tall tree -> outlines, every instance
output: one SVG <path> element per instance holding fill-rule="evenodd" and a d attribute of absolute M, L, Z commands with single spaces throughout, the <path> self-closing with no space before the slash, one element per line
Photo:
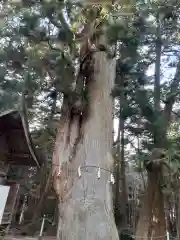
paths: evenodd
<path fill-rule="evenodd" d="M 51 93 L 53 87 L 53 94 L 57 97 L 57 92 L 62 94 L 63 103 L 61 109 L 61 116 L 59 124 L 53 160 L 55 189 L 59 198 L 60 204 L 58 239 L 64 238 L 73 239 L 102 239 L 106 238 L 118 239 L 113 213 L 112 198 L 110 178 L 110 172 L 112 168 L 113 160 L 111 152 L 113 137 L 112 131 L 113 127 L 113 100 L 111 94 L 112 89 L 114 85 L 116 61 L 108 49 L 107 41 L 103 28 L 107 22 L 106 15 L 111 10 L 111 6 L 102 9 L 102 6 L 94 7 L 75 6 L 71 2 L 59 4 L 56 1 L 30 2 L 16 5 L 13 17 L 9 22 L 11 30 L 3 29 L 3 36 L 8 45 L 3 47 L 2 57 L 5 66 L 15 74 L 17 74 L 23 78 L 28 73 L 29 77 L 29 81 L 33 82 L 33 77 L 38 78 L 35 82 L 37 89 L 40 93 L 46 90 Z M 82 177 L 78 179 L 77 174 L 79 166 L 82 166 Z M 97 168 L 101 168 L 101 176 L 99 180 L 97 178 Z M 11 20 L 16 19 L 17 25 L 13 26 Z M 77 13 L 73 13 L 73 7 L 76 7 Z M 6 55 L 6 49 L 10 53 L 8 57 Z M 55 108 L 51 108 L 51 117 Z M 35 95 L 28 92 L 32 97 L 33 100 Z M 77 61 L 79 66 L 79 70 L 77 70 Z M 68 231 L 70 226 L 73 231 Z M 17 54 L 21 55 L 17 59 Z M 29 86 L 28 91 L 32 91 Z M 80 26 L 77 25 L 79 20 Z M 66 18 L 63 16 L 67 14 Z"/>
<path fill-rule="evenodd" d="M 116 60 L 108 57 L 105 50 L 107 47 L 106 40 L 102 39 L 102 34 L 97 37 L 97 30 L 102 31 L 101 27 L 102 23 L 98 24 L 100 9 L 96 8 L 88 10 L 94 15 L 94 19 L 90 19 L 90 14 L 84 29 L 90 35 L 89 29 L 94 29 L 96 32 L 82 43 L 80 43 L 80 56 L 83 61 L 80 65 L 80 70 L 77 77 L 76 86 L 83 93 L 88 101 L 84 107 L 83 99 L 78 99 L 69 109 L 65 98 L 63 103 L 64 111 L 61 120 L 58 135 L 56 141 L 56 148 L 54 154 L 54 164 L 60 164 L 61 170 L 59 177 L 56 177 L 56 190 L 59 194 L 59 198 L 62 199 L 60 213 L 58 237 L 63 239 L 118 239 L 118 236 L 113 214 L 111 184 L 109 180 L 111 170 L 113 166 L 113 159 L 111 155 L 111 151 L 113 139 L 112 128 L 113 130 L 113 100 L 111 96 L 111 92 L 114 85 Z M 91 41 L 91 48 L 93 44 L 96 50 L 89 49 L 86 41 Z M 77 172 L 78 166 L 83 175 L 78 179 Z M 98 181 L 97 174 L 97 168 L 99 167 L 101 172 Z M 71 176 L 67 175 L 70 170 Z M 92 39 L 93 35 L 97 39 Z M 72 229 L 71 233 L 68 228 Z M 103 172 L 103 169 L 108 170 Z M 65 188 L 63 183 L 66 183 Z M 99 24 L 100 26 L 95 29 Z"/>

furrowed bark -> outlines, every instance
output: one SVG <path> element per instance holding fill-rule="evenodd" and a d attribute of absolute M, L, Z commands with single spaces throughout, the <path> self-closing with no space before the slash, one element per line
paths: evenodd
<path fill-rule="evenodd" d="M 147 188 L 143 197 L 142 202 L 141 210 L 136 233 L 136 240 L 144 239 L 145 240 L 155 237 L 160 240 L 164 240 L 165 235 L 166 231 L 165 215 L 164 210 L 164 197 L 161 188 L 160 181 L 162 173 L 161 174 L 161 169 L 157 169 L 152 172 L 154 173 L 148 173 L 148 177 Z"/>
<path fill-rule="evenodd" d="M 114 85 L 115 71 L 115 59 L 107 59 L 105 52 L 98 52 L 93 54 L 94 63 L 93 78 L 89 88 L 89 114 L 88 119 L 84 122 L 83 131 L 83 137 L 77 147 L 75 156 L 70 160 L 69 156 L 78 134 L 78 119 L 73 119 L 70 136 L 70 141 L 68 145 L 66 141 L 68 120 L 61 123 L 57 137 L 53 160 L 54 166 L 59 165 L 59 173 L 55 180 L 56 191 L 59 196 L 59 209 L 60 213 L 57 239 L 66 240 L 99 240 L 110 239 L 115 240 L 119 239 L 113 215 L 112 192 L 110 181 L 110 175 L 109 171 L 113 169 L 113 160 L 110 154 L 112 145 L 113 137 L 112 133 L 113 125 L 113 102 L 111 98 L 111 91 Z M 82 175 L 80 179 L 77 173 L 79 165 L 96 166 L 109 170 L 107 171 L 101 170 L 101 176 L 99 181 L 97 177 L 97 168 L 93 167 L 82 168 Z"/>

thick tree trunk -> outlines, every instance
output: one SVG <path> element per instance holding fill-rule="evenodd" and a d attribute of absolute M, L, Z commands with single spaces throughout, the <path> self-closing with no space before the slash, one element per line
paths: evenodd
<path fill-rule="evenodd" d="M 77 136 L 78 126 L 76 121 L 73 122 L 70 138 L 70 144 L 66 147 L 67 123 L 62 121 L 56 143 L 56 149 L 54 153 L 54 166 L 60 164 L 61 171 L 58 178 L 56 177 L 55 182 L 56 192 L 59 192 L 59 208 L 60 214 L 57 238 L 63 240 L 100 240 L 111 239 L 115 240 L 119 239 L 113 215 L 112 196 L 110 180 L 110 171 L 113 166 L 113 160 L 111 156 L 111 151 L 113 136 L 112 137 L 113 121 L 113 102 L 110 95 L 114 84 L 115 72 L 115 60 L 107 59 L 105 52 L 99 52 L 94 54 L 94 74 L 89 91 L 90 100 L 89 101 L 89 117 L 86 122 L 83 129 L 84 133 L 82 141 L 77 147 L 76 153 L 73 159 L 69 160 L 71 149 Z M 82 168 L 82 176 L 78 178 L 78 167 L 81 166 L 96 166 L 109 171 L 102 170 L 100 179 L 97 178 L 97 172 L 98 168 L 92 167 Z"/>
<path fill-rule="evenodd" d="M 159 240 L 164 240 L 164 237 L 166 233 L 165 213 L 164 210 L 164 197 L 161 188 L 160 184 L 160 180 L 162 176 L 161 170 L 162 169 L 158 168 L 152 172 L 148 172 L 148 177 L 147 188 L 143 197 L 142 202 L 141 210 L 138 223 L 136 234 L 136 240 L 145 239 L 143 240 L 149 239 L 155 237 Z"/>

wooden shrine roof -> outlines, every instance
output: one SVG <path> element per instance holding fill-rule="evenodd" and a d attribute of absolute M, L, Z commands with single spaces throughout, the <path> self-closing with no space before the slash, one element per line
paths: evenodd
<path fill-rule="evenodd" d="M 26 128 L 23 118 L 19 112 L 15 110 L 10 110 L 12 111 L 7 111 L 0 114 L 0 141 L 1 139 L 0 146 L 0 157 L 1 155 L 5 156 L 6 161 L 12 164 L 17 165 L 38 166 L 39 168 L 42 163 L 42 156 L 38 155 L 36 150 L 33 144 L 30 136 Z"/>

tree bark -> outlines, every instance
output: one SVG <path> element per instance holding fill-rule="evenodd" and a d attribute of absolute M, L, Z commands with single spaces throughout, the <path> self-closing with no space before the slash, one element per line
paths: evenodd
<path fill-rule="evenodd" d="M 128 200 L 127 191 L 125 170 L 125 161 L 124 150 L 125 146 L 124 141 L 124 119 L 119 118 L 119 122 L 117 142 L 118 142 L 117 149 L 118 160 L 117 160 L 115 168 L 116 174 L 116 183 L 114 204 L 115 214 L 115 219 L 118 230 L 120 232 L 125 229 L 127 229 L 127 219 L 128 215 L 127 208 Z M 120 107 L 120 114 L 121 112 L 122 107 Z M 121 106 L 122 102 L 120 102 L 120 106 Z M 120 191 L 120 187 L 121 189 L 121 194 Z"/>
<path fill-rule="evenodd" d="M 164 198 L 161 187 L 160 182 L 160 180 L 162 176 L 162 172 L 161 168 L 157 168 L 152 172 L 148 172 L 148 175 L 147 188 L 143 197 L 142 201 L 142 205 L 139 219 L 136 234 L 136 240 L 144 239 L 144 240 L 153 238 L 154 237 L 159 240 L 163 240 L 166 234 L 165 212 L 164 211 Z"/>
<path fill-rule="evenodd" d="M 179 190 L 177 190 L 176 197 L 175 202 L 176 200 L 175 204 L 175 208 L 176 218 L 176 225 L 177 237 L 176 235 L 177 239 L 180 239 L 180 203 Z"/>
<path fill-rule="evenodd" d="M 111 156 L 111 150 L 113 138 L 112 129 L 113 131 L 113 102 L 111 98 L 111 91 L 114 85 L 115 71 L 115 59 L 107 59 L 105 52 L 98 52 L 93 54 L 94 64 L 93 78 L 89 90 L 89 116 L 87 120 L 84 124 L 83 133 L 83 138 L 81 142 L 77 147 L 76 153 L 73 159 L 69 160 L 70 154 L 78 133 L 78 125 L 75 119 L 71 128 L 70 139 L 70 144 L 67 146 L 66 142 L 68 119 L 61 121 L 59 132 L 57 136 L 53 160 L 54 170 L 57 173 L 55 179 L 55 187 L 59 197 L 59 210 L 60 212 L 57 239 L 66 240 L 101 240 L 110 239 L 115 240 L 119 239 L 114 219 L 112 199 L 112 191 L 110 181 L 110 171 L 113 167 L 113 160 Z M 100 179 L 97 178 L 97 167 L 88 167 L 82 168 L 82 175 L 79 179 L 77 172 L 80 165 L 83 166 L 96 166 L 109 171 L 102 170 Z"/>
<path fill-rule="evenodd" d="M 121 190 L 122 188 L 121 195 L 122 207 L 121 211 L 122 211 L 123 220 L 121 224 L 122 226 L 122 228 L 126 229 L 127 227 L 127 222 L 128 214 L 127 210 L 128 200 L 127 191 L 126 178 L 125 171 L 126 173 L 125 158 L 125 152 L 124 135 L 124 121 L 123 119 L 119 120 L 121 121 L 120 126 L 121 124 L 121 152 L 120 157 L 121 163 L 120 161 L 121 166 L 120 171 L 121 179 Z"/>

